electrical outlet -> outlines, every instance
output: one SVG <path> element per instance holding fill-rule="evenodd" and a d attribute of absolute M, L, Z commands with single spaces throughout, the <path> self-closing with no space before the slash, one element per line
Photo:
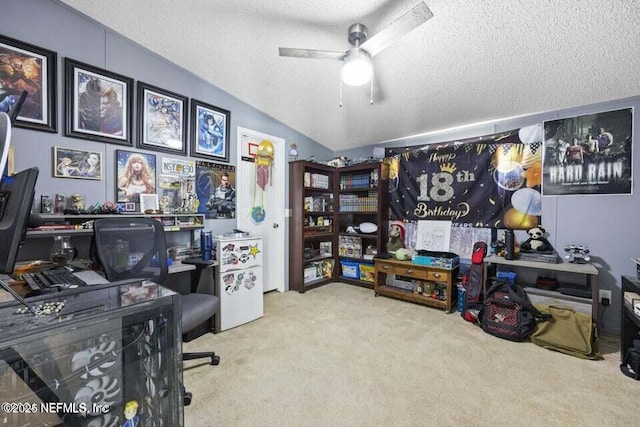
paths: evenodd
<path fill-rule="evenodd" d="M 606 298 L 607 299 L 609 300 L 609 304 L 611 304 L 612 291 L 610 290 L 603 289 L 599 289 L 599 302 L 603 302 L 601 301 Z"/>

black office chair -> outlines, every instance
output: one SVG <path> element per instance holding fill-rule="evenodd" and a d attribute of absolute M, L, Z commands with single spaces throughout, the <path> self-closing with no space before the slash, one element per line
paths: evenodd
<path fill-rule="evenodd" d="M 149 279 L 161 285 L 165 284 L 168 274 L 166 241 L 164 227 L 160 222 L 149 218 L 128 218 L 124 216 L 117 216 L 112 218 L 98 219 L 94 221 L 94 232 L 91 244 L 91 256 L 93 261 L 103 269 L 109 282 L 135 278 Z M 201 293 L 189 293 L 181 296 L 182 311 L 181 316 L 182 333 L 184 334 L 207 322 L 219 311 L 220 301 L 217 296 Z M 183 353 L 183 360 L 210 358 L 212 365 L 219 365 L 220 358 L 213 352 Z M 185 405 L 190 404 L 191 394 L 185 391 Z"/>

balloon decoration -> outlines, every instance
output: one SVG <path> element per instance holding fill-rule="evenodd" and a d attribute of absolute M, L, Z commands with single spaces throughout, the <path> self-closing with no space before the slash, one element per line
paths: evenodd
<path fill-rule="evenodd" d="M 254 189 L 253 206 L 251 210 L 251 218 L 257 223 L 264 221 L 266 214 L 264 207 L 264 193 L 266 190 L 267 184 L 271 184 L 272 168 L 275 152 L 273 144 L 269 141 L 263 139 L 258 146 L 255 159 L 256 173 L 256 185 Z M 260 200 L 259 204 L 255 203 L 259 191 Z"/>

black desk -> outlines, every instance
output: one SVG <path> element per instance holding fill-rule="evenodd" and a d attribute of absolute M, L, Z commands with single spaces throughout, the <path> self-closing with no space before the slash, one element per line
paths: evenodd
<path fill-rule="evenodd" d="M 188 258 L 181 261 L 185 264 L 193 265 L 197 268 L 192 277 L 191 288 L 192 293 L 200 292 L 214 294 L 215 296 L 215 278 L 214 269 L 218 266 L 218 262 L 214 260 L 205 261 L 200 258 Z"/>
<path fill-rule="evenodd" d="M 152 282 L 138 281 L 126 284 L 111 283 L 103 285 L 87 286 L 28 299 L 32 305 L 64 302 L 64 306 L 58 313 L 34 316 L 30 311 L 22 314 L 17 311 L 24 307 L 17 302 L 0 304 L 0 378 L 3 401 L 18 404 L 38 404 L 33 414 L 23 410 L 4 415 L 9 425 L 55 425 L 61 422 L 68 426 L 83 425 L 94 418 L 99 425 L 106 425 L 116 417 L 122 419 L 125 404 L 131 400 L 137 400 L 141 424 L 146 425 L 162 420 L 165 425 L 183 425 L 182 394 L 182 361 L 179 357 L 180 347 L 179 299 L 175 293 Z M 92 408 L 91 401 L 109 409 L 105 414 L 89 411 L 87 419 L 80 414 L 80 403 L 89 403 L 88 408 Z M 44 403 L 62 403 L 50 413 L 41 412 L 39 404 Z"/>

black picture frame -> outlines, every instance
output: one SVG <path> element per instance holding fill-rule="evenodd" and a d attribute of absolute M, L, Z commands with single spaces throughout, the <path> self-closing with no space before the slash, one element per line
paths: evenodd
<path fill-rule="evenodd" d="M 52 174 L 54 178 L 69 178 L 89 180 L 102 180 L 103 174 L 103 156 L 102 152 L 93 150 L 83 150 L 53 146 L 53 161 Z"/>
<path fill-rule="evenodd" d="M 65 58 L 65 109 L 66 113 L 65 128 L 65 136 L 126 146 L 132 146 L 133 91 L 134 79 L 89 65 L 69 58 Z"/>
<path fill-rule="evenodd" d="M 179 94 L 139 81 L 137 87 L 137 100 L 138 133 L 137 144 L 139 148 L 176 154 L 187 155 L 188 109 L 188 98 Z"/>
<path fill-rule="evenodd" d="M 191 147 L 190 156 L 197 157 L 220 162 L 229 162 L 230 154 L 230 121 L 231 115 L 230 111 L 193 99 L 191 101 Z"/>
<path fill-rule="evenodd" d="M 11 38 L 0 34 L 0 63 L 3 67 L 0 71 L 0 77 L 3 81 L 3 92 L 0 96 L 0 111 L 7 112 L 13 104 L 17 102 L 24 89 L 29 93 L 13 125 L 17 127 L 46 132 L 57 133 L 57 53 L 53 51 Z"/>

